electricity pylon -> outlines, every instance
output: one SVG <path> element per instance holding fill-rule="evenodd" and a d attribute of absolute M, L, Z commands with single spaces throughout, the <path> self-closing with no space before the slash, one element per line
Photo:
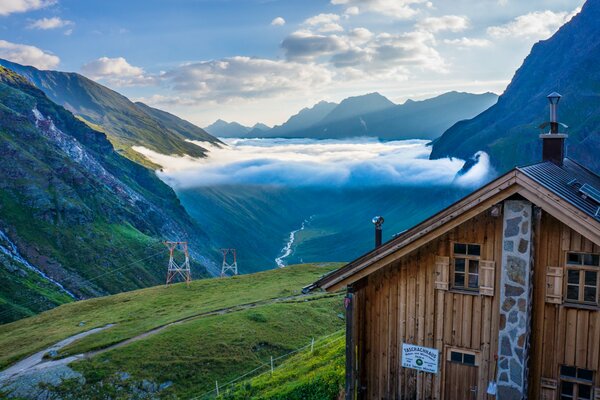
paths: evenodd
<path fill-rule="evenodd" d="M 223 261 L 222 266 L 221 277 L 225 277 L 227 272 L 231 271 L 234 276 L 238 274 L 236 249 L 220 249 L 223 254 Z M 233 259 L 231 263 L 229 262 L 227 257 L 231 252 Z"/>
<path fill-rule="evenodd" d="M 191 273 L 189 260 L 188 243 L 186 242 L 180 242 L 166 241 L 165 244 L 169 250 L 170 255 L 167 274 L 166 285 L 172 283 L 179 275 L 185 281 L 188 287 L 191 281 Z M 184 261 L 180 264 L 174 260 L 174 251 L 177 250 L 184 253 Z"/>

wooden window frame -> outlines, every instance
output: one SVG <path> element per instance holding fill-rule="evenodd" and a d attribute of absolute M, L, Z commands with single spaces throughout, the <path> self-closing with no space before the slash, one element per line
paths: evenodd
<path fill-rule="evenodd" d="M 450 264 L 451 286 L 452 290 L 457 292 L 469 294 L 479 294 L 481 282 L 480 283 L 481 255 L 481 250 L 483 246 L 481 243 L 473 243 L 454 241 L 450 241 Z M 465 260 L 465 286 L 457 286 L 455 282 L 455 260 L 458 258 Z M 463 254 L 456 255 L 454 251 L 455 244 L 460 244 L 468 246 L 479 246 L 480 250 L 480 255 L 478 256 Z M 477 274 L 477 288 L 472 288 L 468 286 L 470 271 L 470 261 L 478 261 Z"/>
<path fill-rule="evenodd" d="M 563 295 L 563 301 L 565 306 L 580 307 L 590 307 L 594 309 L 599 308 L 600 294 L 600 266 L 593 266 L 581 264 L 575 264 L 569 263 L 569 254 L 579 254 L 600 256 L 596 253 L 577 251 L 566 251 L 564 255 Z M 594 302 L 584 300 L 585 278 L 585 272 L 587 271 L 596 272 L 596 298 Z M 568 299 L 568 290 L 569 286 L 574 286 L 574 284 L 569 284 L 569 271 L 576 271 L 579 273 L 578 294 L 578 300 Z"/>
<path fill-rule="evenodd" d="M 578 391 L 579 385 L 585 385 L 590 387 L 590 398 L 591 400 L 595 399 L 595 388 L 594 384 L 596 376 L 596 371 L 592 370 L 586 370 L 592 372 L 592 380 L 588 381 L 580 378 L 563 375 L 561 373 L 561 367 L 565 365 L 561 365 L 559 368 L 559 372 L 558 389 L 557 398 L 560 399 L 562 398 L 562 388 L 563 382 L 568 382 L 574 384 L 575 388 L 573 396 L 573 400 L 579 400 L 579 393 Z M 572 366 L 577 371 L 584 368 L 580 368 Z"/>
<path fill-rule="evenodd" d="M 475 350 L 455 347 L 446 347 L 445 352 L 445 362 L 457 363 L 451 360 L 451 353 L 456 352 L 464 354 L 473 355 L 475 360 L 474 364 L 466 364 L 462 363 L 460 364 L 475 367 L 480 367 L 480 352 Z"/>

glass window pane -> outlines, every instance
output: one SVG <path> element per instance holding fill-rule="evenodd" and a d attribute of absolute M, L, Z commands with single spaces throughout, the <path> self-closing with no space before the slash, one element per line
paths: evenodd
<path fill-rule="evenodd" d="M 586 385 L 582 384 L 578 384 L 578 399 L 585 400 L 590 400 L 591 398 L 591 386 Z"/>
<path fill-rule="evenodd" d="M 480 256 L 480 245 L 468 245 L 468 255 L 476 256 Z"/>
<path fill-rule="evenodd" d="M 478 275 L 476 274 L 469 274 L 469 288 L 477 288 L 479 287 L 478 280 Z"/>
<path fill-rule="evenodd" d="M 462 363 L 462 353 L 452 351 L 451 354 L 451 361 L 458 362 Z"/>
<path fill-rule="evenodd" d="M 454 253 L 457 254 L 462 254 L 466 255 L 467 254 L 466 249 L 466 244 L 456 243 L 454 245 Z"/>
<path fill-rule="evenodd" d="M 560 372 L 561 376 L 573 377 L 573 378 L 577 377 L 576 372 L 577 374 L 577 370 L 576 367 L 574 367 L 562 365 L 560 368 Z"/>
<path fill-rule="evenodd" d="M 590 286 L 597 286 L 597 272 L 595 271 L 585 271 L 585 285 Z"/>
<path fill-rule="evenodd" d="M 579 284 L 580 275 L 580 271 L 579 270 L 569 269 L 567 270 L 568 278 L 568 283 L 571 284 Z"/>
<path fill-rule="evenodd" d="M 571 264 L 576 264 L 580 265 L 582 264 L 581 255 L 582 254 L 576 253 L 568 253 L 568 263 Z"/>
<path fill-rule="evenodd" d="M 456 258 L 454 262 L 455 270 L 457 272 L 464 272 L 465 270 L 465 266 L 466 260 L 461 258 Z"/>
<path fill-rule="evenodd" d="M 585 369 L 578 369 L 577 371 L 577 375 L 579 379 L 589 381 L 591 382 L 593 379 L 593 371 Z"/>
<path fill-rule="evenodd" d="M 599 256 L 598 255 L 590 254 L 584 254 L 583 257 L 583 261 L 584 265 L 593 266 L 598 266 L 599 258 Z"/>
<path fill-rule="evenodd" d="M 478 274 L 479 262 L 480 261 L 474 260 L 470 260 L 469 263 L 469 273 L 471 273 Z"/>
<path fill-rule="evenodd" d="M 588 302 L 592 302 L 595 303 L 596 301 L 596 288 L 594 287 L 585 287 L 584 290 L 584 301 Z"/>
<path fill-rule="evenodd" d="M 579 299 L 579 286 L 573 285 L 568 285 L 567 288 L 567 299 L 572 300 L 578 301 Z"/>
<path fill-rule="evenodd" d="M 574 393 L 574 384 L 571 382 L 566 381 L 562 381 L 561 384 L 561 395 L 573 395 Z"/>
<path fill-rule="evenodd" d="M 475 365 L 475 355 L 469 354 L 464 354 L 464 364 L 473 365 Z"/>
<path fill-rule="evenodd" d="M 465 277 L 464 273 L 456 273 L 455 276 L 454 282 L 455 286 L 460 287 L 464 287 L 465 285 Z"/>

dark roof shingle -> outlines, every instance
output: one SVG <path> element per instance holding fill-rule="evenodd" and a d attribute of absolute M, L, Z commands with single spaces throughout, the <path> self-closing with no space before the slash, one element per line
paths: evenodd
<path fill-rule="evenodd" d="M 593 218 L 600 221 L 600 216 L 598 212 L 600 205 L 597 201 L 589 197 L 584 196 L 579 190 L 583 185 L 587 184 L 600 191 L 600 177 L 577 163 L 569 159 L 565 159 L 562 167 L 551 162 L 545 162 L 523 167 L 518 167 L 517 169 L 535 181 Z"/>

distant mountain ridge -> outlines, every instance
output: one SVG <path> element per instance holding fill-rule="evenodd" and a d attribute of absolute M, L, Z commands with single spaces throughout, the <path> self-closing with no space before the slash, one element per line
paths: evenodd
<path fill-rule="evenodd" d="M 543 122 L 548 120 L 548 94 L 557 91 L 563 96 L 558 106 L 558 119 L 568 126 L 567 155 L 600 174 L 600 159 L 597 154 L 600 147 L 600 70 L 597 65 L 600 55 L 600 1 L 589 0 L 582 6 L 582 11 L 550 38 L 535 44 L 529 54 L 496 104 L 475 118 L 457 123 L 449 129 L 434 143 L 431 158 L 458 157 L 466 160 L 481 149 L 490 154 L 492 163 L 498 171 L 505 171 L 516 165 L 522 165 L 541 160 L 541 142 L 538 137 L 540 131 L 537 127 Z"/>
<path fill-rule="evenodd" d="M 16 72 L 26 78 L 45 93 L 54 102 L 63 106 L 94 128 L 104 131 L 115 147 L 131 159 L 149 164 L 142 156 L 130 148 L 134 146 L 143 146 L 157 152 L 165 154 L 189 155 L 195 157 L 203 157 L 206 150 L 186 140 L 193 140 L 219 144 L 217 139 L 202 129 L 167 112 L 150 107 L 142 103 L 134 103 L 124 96 L 77 73 L 53 71 L 42 71 L 30 66 L 26 66 L 0 59 L 0 65 Z"/>
<path fill-rule="evenodd" d="M 477 94 L 450 92 L 433 98 L 420 101 L 407 100 L 404 104 L 397 105 L 378 93 L 371 93 L 361 96 L 349 97 L 338 104 L 325 102 L 321 102 L 310 108 L 306 108 L 288 119 L 285 123 L 264 131 L 245 129 L 238 124 L 218 121 L 205 129 L 219 137 L 302 138 L 327 139 L 340 139 L 365 136 L 377 137 L 383 140 L 422 139 L 433 140 L 458 121 L 474 117 L 495 103 L 498 96 L 492 93 Z"/>

